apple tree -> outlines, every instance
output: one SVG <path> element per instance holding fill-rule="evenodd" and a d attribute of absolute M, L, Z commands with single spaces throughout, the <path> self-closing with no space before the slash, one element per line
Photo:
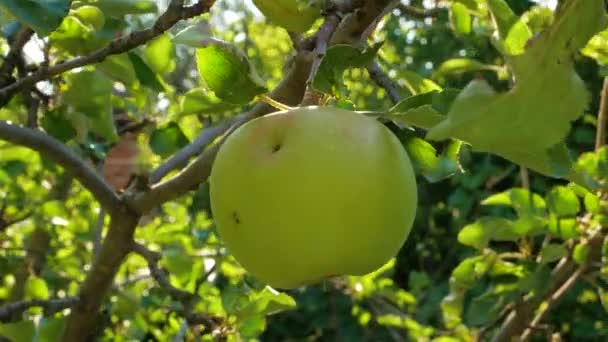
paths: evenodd
<path fill-rule="evenodd" d="M 608 24 L 604 0 L 276 0 L 0 0 L 0 341 L 216 341 L 289 341 L 415 341 L 608 340 L 608 68 Z M 213 164 L 233 136 L 277 111 L 298 112 L 316 106 L 329 115 L 298 138 L 305 144 L 297 155 L 315 168 L 289 168 L 275 184 L 272 174 L 252 173 L 241 150 L 232 153 L 230 163 Z M 288 284 L 296 262 L 323 266 L 337 260 L 313 253 L 331 244 L 353 264 L 382 260 L 361 274 L 342 268 L 293 289 L 270 287 L 264 280 Z M 349 145 L 329 128 L 343 129 L 358 140 L 373 140 L 373 132 L 330 121 L 336 112 L 345 112 L 380 128 L 399 148 L 392 159 Z M 217 205 L 218 196 L 229 196 L 258 214 L 259 222 L 288 222 L 295 217 L 318 217 L 317 221 L 232 234 L 223 231 L 225 213 L 239 224 L 242 217 Z M 344 178 L 351 187 L 328 186 L 303 199 L 273 201 L 273 211 L 263 206 L 280 194 Z M 387 227 L 396 227 L 408 237 L 397 252 L 379 247 L 360 250 L 351 241 L 381 241 L 384 247 L 395 241 Z M 403 198 L 396 196 L 406 169 L 391 168 L 405 154 L 417 177 Z M 275 255 L 273 240 L 282 229 L 299 238 Z M 388 219 L 388 214 L 417 207 L 411 226 Z M 344 241 L 319 229 L 328 221 L 341 223 Z M 233 239 L 259 262 L 253 269 L 228 242 Z M 338 219 L 318 208 L 347 204 L 351 210 Z M 330 161 L 320 150 L 337 146 L 343 155 Z M 244 146 L 268 143 L 268 135 L 260 134 Z M 349 180 L 350 170 L 373 177 Z M 211 175 L 223 185 L 215 193 Z M 400 212 L 401 222 L 414 215 Z"/>

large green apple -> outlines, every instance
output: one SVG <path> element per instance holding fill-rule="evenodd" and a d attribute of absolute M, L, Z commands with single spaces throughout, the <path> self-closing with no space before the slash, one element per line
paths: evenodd
<path fill-rule="evenodd" d="M 374 119 L 354 112 L 328 107 L 306 107 L 276 113 L 253 120 L 236 130 L 219 150 L 210 178 L 210 192 L 212 209 L 217 229 L 227 248 L 245 269 L 262 281 L 274 287 L 288 289 L 314 283 L 328 277 L 339 275 L 363 275 L 380 267 L 398 252 L 410 232 L 417 205 L 417 193 L 415 177 L 409 158 L 399 141 L 386 127 Z"/>
<path fill-rule="evenodd" d="M 321 15 L 320 1 L 310 0 L 253 0 L 256 7 L 273 23 L 290 31 L 301 33 L 309 29 L 313 24 Z"/>

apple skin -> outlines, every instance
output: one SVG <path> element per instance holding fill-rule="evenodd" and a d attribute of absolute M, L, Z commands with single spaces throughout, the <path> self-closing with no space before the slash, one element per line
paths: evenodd
<path fill-rule="evenodd" d="M 330 107 L 304 107 L 256 118 L 242 126 L 229 136 L 219 151 L 210 175 L 210 193 L 212 210 L 217 229 L 228 250 L 245 269 L 260 280 L 275 288 L 288 289 L 316 283 L 328 277 L 343 275 L 363 275 L 378 269 L 397 253 L 409 234 L 414 220 L 417 204 L 417 192 L 415 175 L 408 156 L 400 142 L 389 129 L 374 119 L 358 113 Z"/>
<path fill-rule="evenodd" d="M 299 7 L 299 0 L 253 0 L 253 2 L 258 9 L 273 23 L 284 28 L 289 31 L 300 33 L 306 32 L 321 15 L 321 8 L 317 5 L 313 5 L 306 7 Z"/>

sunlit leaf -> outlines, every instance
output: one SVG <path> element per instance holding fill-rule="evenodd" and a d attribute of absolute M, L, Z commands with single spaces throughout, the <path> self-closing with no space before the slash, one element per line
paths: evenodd
<path fill-rule="evenodd" d="M 218 40 L 208 40 L 205 47 L 197 49 L 197 65 L 201 76 L 206 84 L 215 94 L 219 98 L 229 103 L 238 104 L 245 104 L 250 102 L 258 95 L 268 91 L 247 58 L 242 52 L 232 45 Z"/>
<path fill-rule="evenodd" d="M 335 45 L 329 48 L 323 58 L 312 83 L 314 89 L 327 94 L 339 94 L 344 93 L 340 90 L 344 87 L 343 82 L 343 75 L 346 70 L 352 68 L 361 68 L 365 67 L 371 63 L 382 45 L 382 43 L 378 43 L 368 49 L 362 50 L 356 48 L 350 45 Z"/>
<path fill-rule="evenodd" d="M 0 0 L 0 5 L 13 14 L 21 22 L 34 28 L 41 36 L 45 36 L 49 34 L 57 28 L 68 13 L 71 5 L 71 0 Z"/>
<path fill-rule="evenodd" d="M 553 26 L 535 39 L 522 54 L 508 59 L 515 77 L 516 87 L 505 93 L 497 93 L 484 81 L 476 80 L 467 86 L 454 102 L 448 114 L 448 118 L 430 130 L 427 137 L 434 140 L 442 140 L 450 137 L 460 139 L 472 145 L 474 150 L 495 153 L 513 161 L 527 166 L 546 175 L 572 178 L 570 156 L 562 142 L 569 131 L 570 123 L 581 115 L 586 107 L 589 97 L 584 85 L 573 69 L 572 54 L 585 44 L 590 37 L 604 26 L 605 20 L 602 0 L 576 0 L 565 3 Z M 507 30 L 512 20 L 507 17 L 502 20 L 503 30 Z M 497 4 L 503 1 L 492 1 Z"/>

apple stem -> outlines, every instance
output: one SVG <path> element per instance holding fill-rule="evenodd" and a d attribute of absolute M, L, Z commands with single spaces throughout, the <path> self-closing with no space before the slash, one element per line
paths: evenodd
<path fill-rule="evenodd" d="M 273 107 L 277 109 L 285 111 L 290 110 L 294 109 L 293 108 L 277 101 L 266 95 L 260 95 L 260 100 Z"/>

